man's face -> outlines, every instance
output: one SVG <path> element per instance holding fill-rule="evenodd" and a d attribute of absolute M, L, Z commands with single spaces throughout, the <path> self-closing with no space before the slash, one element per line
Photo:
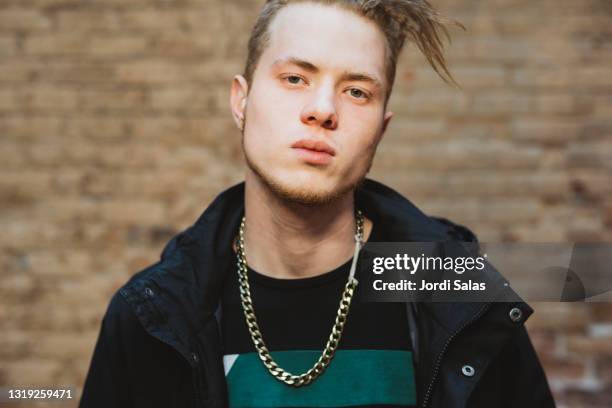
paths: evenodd
<path fill-rule="evenodd" d="M 241 113 L 245 118 L 243 134 L 243 147 L 249 170 L 274 192 L 285 199 L 306 204 L 330 202 L 350 191 L 363 179 L 369 170 L 378 143 L 392 114 L 385 112 L 385 97 L 388 85 L 384 76 L 387 49 L 384 35 L 375 24 L 350 11 L 335 7 L 313 3 L 297 3 L 282 8 L 269 27 L 270 40 L 255 69 L 245 104 L 239 103 L 240 95 L 245 96 L 246 82 L 235 80 L 232 89 L 232 106 L 235 113 L 245 106 Z"/>

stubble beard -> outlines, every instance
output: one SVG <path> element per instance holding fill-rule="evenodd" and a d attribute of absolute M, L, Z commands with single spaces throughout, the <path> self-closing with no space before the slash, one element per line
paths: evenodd
<path fill-rule="evenodd" d="M 342 185 L 334 191 L 328 192 L 290 186 L 275 180 L 273 177 L 268 174 L 250 158 L 244 145 L 244 132 L 243 130 L 241 141 L 243 153 L 246 163 L 249 168 L 269 191 L 281 200 L 291 204 L 295 204 L 312 207 L 332 205 L 337 202 L 343 199 L 346 195 L 351 194 L 363 183 L 372 165 L 374 152 L 370 154 L 367 170 L 354 181 L 348 184 Z"/>

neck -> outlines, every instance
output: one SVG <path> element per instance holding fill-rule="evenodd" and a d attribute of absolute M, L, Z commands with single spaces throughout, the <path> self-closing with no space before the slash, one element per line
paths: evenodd
<path fill-rule="evenodd" d="M 292 203 L 280 198 L 265 185 L 261 181 L 256 175 L 247 173 L 245 188 L 245 251 L 248 265 L 258 272 L 271 277 L 286 279 L 305 278 L 319 275 L 336 268 L 351 259 L 354 251 L 356 224 L 354 212 L 354 200 L 352 192 L 330 204 L 311 206 Z M 366 219 L 364 225 L 364 240 L 366 240 L 372 227 L 371 222 Z"/>

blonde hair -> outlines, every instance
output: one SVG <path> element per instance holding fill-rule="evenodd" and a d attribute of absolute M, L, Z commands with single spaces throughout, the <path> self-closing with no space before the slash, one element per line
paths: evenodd
<path fill-rule="evenodd" d="M 439 35 L 443 33 L 450 42 L 450 38 L 445 24 L 452 23 L 464 29 L 466 28 L 460 23 L 441 16 L 430 4 L 427 0 L 267 0 L 262 9 L 252 30 L 248 44 L 248 51 L 244 74 L 245 79 L 250 83 L 257 64 L 270 39 L 269 26 L 279 10 L 291 3 L 309 1 L 331 5 L 337 5 L 353 11 L 377 24 L 385 36 L 388 48 L 390 52 L 386 64 L 386 77 L 388 85 L 387 101 L 394 83 L 398 57 L 402 49 L 407 36 L 416 44 L 436 73 L 447 83 L 458 85 L 448 70 L 443 52 L 444 46 Z"/>

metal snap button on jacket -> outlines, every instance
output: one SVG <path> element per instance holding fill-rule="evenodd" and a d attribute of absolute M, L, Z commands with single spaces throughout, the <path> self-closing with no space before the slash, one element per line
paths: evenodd
<path fill-rule="evenodd" d="M 199 360 L 199 359 L 198 355 L 194 352 L 192 353 L 191 354 L 191 358 L 196 364 Z"/>
<path fill-rule="evenodd" d="M 144 291 L 145 295 L 148 297 L 153 297 L 154 295 L 154 293 L 152 289 L 148 287 L 146 287 Z"/>
<path fill-rule="evenodd" d="M 516 307 L 510 310 L 509 315 L 510 319 L 514 322 L 519 322 L 521 319 L 523 314 L 521 309 Z"/>
<path fill-rule="evenodd" d="M 475 374 L 475 368 L 470 365 L 464 365 L 462 368 L 462 374 L 466 376 L 467 377 L 473 377 Z"/>

